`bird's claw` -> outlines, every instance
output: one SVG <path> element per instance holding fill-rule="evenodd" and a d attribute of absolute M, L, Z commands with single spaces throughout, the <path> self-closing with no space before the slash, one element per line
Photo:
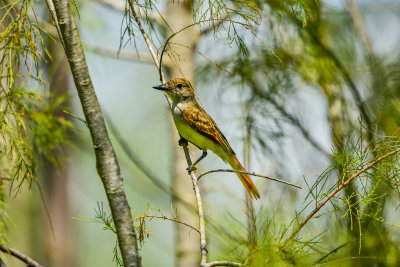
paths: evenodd
<path fill-rule="evenodd" d="M 196 171 L 198 169 L 194 166 L 191 166 L 185 169 L 187 170 L 190 175 L 192 171 Z"/>
<path fill-rule="evenodd" d="M 187 145 L 186 146 L 188 145 L 188 141 L 186 139 L 182 138 L 181 137 L 178 141 L 179 146 Z"/>

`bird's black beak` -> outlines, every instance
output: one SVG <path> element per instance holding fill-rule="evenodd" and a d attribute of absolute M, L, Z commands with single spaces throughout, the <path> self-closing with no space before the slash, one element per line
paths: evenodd
<path fill-rule="evenodd" d="M 169 91 L 170 89 L 164 85 L 159 85 L 151 87 L 158 90 L 166 91 Z"/>

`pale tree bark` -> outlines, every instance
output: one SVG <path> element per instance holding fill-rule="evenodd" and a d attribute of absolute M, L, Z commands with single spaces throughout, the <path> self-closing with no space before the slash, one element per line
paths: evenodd
<path fill-rule="evenodd" d="M 130 208 L 128 204 L 117 159 L 108 134 L 97 97 L 93 86 L 80 40 L 68 0 L 47 0 L 48 6 L 59 32 L 70 67 L 76 88 L 80 99 L 86 122 L 90 132 L 96 157 L 96 164 L 98 173 L 103 183 L 111 210 L 111 213 L 116 231 L 124 266 L 141 266 L 138 250 L 136 234 L 133 226 Z"/>
<path fill-rule="evenodd" d="M 190 207 L 196 207 L 196 201 L 192 189 L 192 182 L 186 171 L 187 165 L 186 159 L 181 147 L 178 145 L 179 135 L 171 119 L 171 126 L 173 133 L 173 144 L 174 142 L 173 155 L 173 176 L 172 185 L 179 197 L 174 199 L 174 205 L 178 212 L 178 216 L 180 220 L 197 227 L 198 223 L 198 216 L 195 209 Z M 179 67 L 169 64 L 167 66 L 167 73 L 170 78 L 177 78 L 181 77 L 187 79 L 193 84 L 195 79 L 194 71 L 195 65 L 194 61 L 195 47 L 200 36 L 196 27 L 190 27 L 173 38 L 171 42 L 177 44 L 171 44 L 171 48 L 174 52 L 175 57 L 173 57 Z M 199 236 L 183 225 L 175 224 L 176 231 L 176 235 L 175 239 L 176 243 L 176 267 L 198 267 L 200 264 L 199 241 Z M 166 27 L 164 33 L 166 38 L 175 32 L 193 23 L 192 18 L 192 1 L 184 2 L 169 2 L 167 6 L 165 19 L 171 27 L 173 32 Z M 191 145 L 190 150 L 193 151 L 197 149 Z M 185 204 L 182 200 L 185 200 Z"/>

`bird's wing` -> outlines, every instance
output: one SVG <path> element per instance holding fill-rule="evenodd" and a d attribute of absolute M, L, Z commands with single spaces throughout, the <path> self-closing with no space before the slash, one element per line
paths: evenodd
<path fill-rule="evenodd" d="M 186 122 L 189 125 L 195 130 L 204 136 L 220 145 L 227 151 L 234 153 L 228 142 L 213 120 L 201 107 L 197 105 L 193 105 L 188 107 L 184 109 L 183 114 L 183 118 Z"/>

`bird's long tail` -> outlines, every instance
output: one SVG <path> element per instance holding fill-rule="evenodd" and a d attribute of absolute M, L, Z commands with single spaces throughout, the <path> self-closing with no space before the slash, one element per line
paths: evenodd
<path fill-rule="evenodd" d="M 236 173 L 239 178 L 245 187 L 249 194 L 251 198 L 259 199 L 260 197 L 260 195 L 256 187 L 249 176 L 249 175 L 241 173 Z M 239 171 L 246 171 L 242 166 L 234 154 L 229 163 L 232 168 L 233 169 Z"/>

